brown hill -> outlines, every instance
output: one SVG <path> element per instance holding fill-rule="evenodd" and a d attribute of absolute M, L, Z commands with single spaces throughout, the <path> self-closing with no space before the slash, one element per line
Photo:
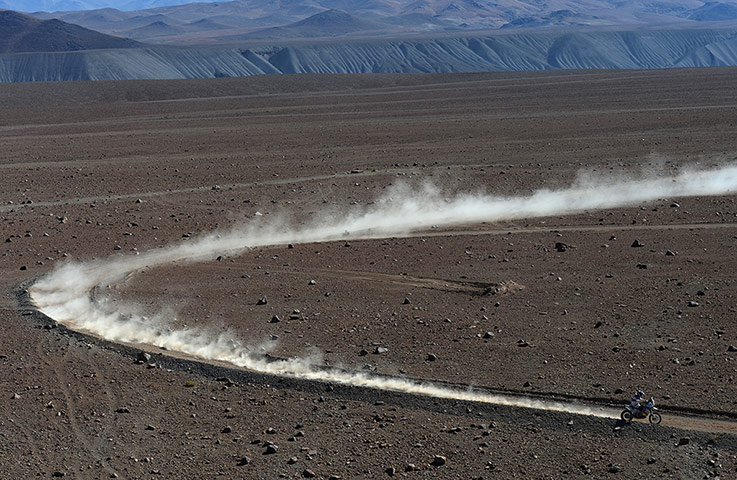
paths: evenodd
<path fill-rule="evenodd" d="M 0 53 L 41 52 L 52 52 L 116 48 L 127 48 L 141 46 L 139 42 L 129 39 L 114 37 L 58 20 L 40 20 L 17 12 L 6 10 L 0 10 Z"/>

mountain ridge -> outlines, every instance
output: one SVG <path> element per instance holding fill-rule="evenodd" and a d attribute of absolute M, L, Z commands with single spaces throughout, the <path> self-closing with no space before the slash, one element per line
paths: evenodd
<path fill-rule="evenodd" d="M 544 33 L 531 32 L 418 40 L 382 40 L 298 43 L 245 48 L 182 48 L 166 46 L 74 52 L 0 55 L 0 82 L 35 81 L 157 79 L 230 77 L 269 74 L 334 73 L 434 73 L 572 69 L 640 69 L 723 66 L 737 66 L 737 27 L 731 29 L 639 30 L 606 32 Z"/>
<path fill-rule="evenodd" d="M 0 53 L 47 52 L 55 52 L 96 49 L 129 48 L 141 46 L 139 42 L 128 39 L 114 37 L 55 19 L 47 20 L 42 20 L 20 13 L 8 10 L 0 10 Z"/>

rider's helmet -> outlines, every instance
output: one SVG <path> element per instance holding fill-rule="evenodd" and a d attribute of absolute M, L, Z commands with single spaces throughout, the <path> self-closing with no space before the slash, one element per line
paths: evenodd
<path fill-rule="evenodd" d="M 638 390 L 637 392 L 637 396 L 641 397 L 645 395 L 645 392 L 641 390 Z"/>

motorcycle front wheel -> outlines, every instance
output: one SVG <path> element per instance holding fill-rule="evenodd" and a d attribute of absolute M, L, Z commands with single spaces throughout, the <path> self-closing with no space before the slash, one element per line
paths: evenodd
<path fill-rule="evenodd" d="M 654 413 L 651 413 L 649 419 L 650 423 L 656 424 L 660 424 L 662 420 L 662 415 L 656 412 L 652 412 Z"/>
<path fill-rule="evenodd" d="M 628 422 L 632 421 L 634 417 L 633 416 L 633 415 L 629 410 L 625 409 L 621 414 L 621 419 Z"/>

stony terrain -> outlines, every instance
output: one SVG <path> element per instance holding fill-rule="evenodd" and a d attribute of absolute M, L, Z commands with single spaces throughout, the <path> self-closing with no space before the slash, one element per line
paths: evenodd
<path fill-rule="evenodd" d="M 120 255 L 195 239 L 199 235 L 282 214 L 298 225 L 324 213 L 366 207 L 398 182 L 432 182 L 446 192 L 479 191 L 510 196 L 569 185 L 581 171 L 608 176 L 675 173 L 689 166 L 707 168 L 737 161 L 735 69 L 404 76 L 280 76 L 194 81 L 2 85 L 0 89 L 0 183 L 2 298 L 0 457 L 2 477 L 133 478 L 237 477 L 242 478 L 617 478 L 729 478 L 737 472 L 735 436 L 665 426 L 670 408 L 734 413 L 737 330 L 731 320 L 737 307 L 733 254 L 737 240 L 734 197 L 663 198 L 649 204 L 580 214 L 433 230 L 412 237 L 263 248 L 198 264 L 181 264 L 146 270 L 113 289 L 114 299 L 135 301 L 150 313 L 163 312 L 176 323 L 233 331 L 247 344 L 277 339 L 274 356 L 312 356 L 321 364 L 541 395 L 567 395 L 616 405 L 627 401 L 631 391 L 642 386 L 664 407 L 664 426 L 623 425 L 608 419 L 447 401 L 259 376 L 154 354 L 152 368 L 136 362 L 136 351 L 44 326 L 44 320 L 18 304 L 22 284 L 65 261 Z"/>

